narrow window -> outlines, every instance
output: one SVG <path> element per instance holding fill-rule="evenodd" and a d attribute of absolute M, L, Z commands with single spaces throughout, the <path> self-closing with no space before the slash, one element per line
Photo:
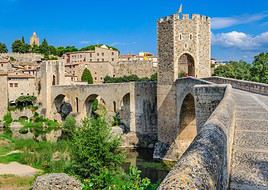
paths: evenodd
<path fill-rule="evenodd" d="M 76 96 L 76 110 L 78 114 L 79 112 L 79 107 L 78 98 Z"/>

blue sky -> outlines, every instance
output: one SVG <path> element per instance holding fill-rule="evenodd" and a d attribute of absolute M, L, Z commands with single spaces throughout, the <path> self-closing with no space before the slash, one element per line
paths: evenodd
<path fill-rule="evenodd" d="M 119 48 L 122 53 L 136 53 L 140 51 L 146 51 L 157 52 L 156 45 L 157 38 L 156 23 L 160 17 L 170 15 L 176 12 L 180 4 L 183 3 L 183 13 L 194 13 L 203 14 L 212 17 L 212 39 L 213 43 L 212 50 L 212 56 L 221 60 L 237 60 L 242 59 L 250 61 L 259 52 L 268 51 L 268 0 L 168 0 L 104 0 L 100 1 L 82 0 L 0 0 L 0 41 L 6 43 L 9 47 L 14 40 L 24 36 L 27 41 L 35 30 L 41 39 L 46 38 L 50 44 L 58 46 L 74 45 L 78 47 L 82 47 L 90 44 L 101 43 L 106 43 Z"/>

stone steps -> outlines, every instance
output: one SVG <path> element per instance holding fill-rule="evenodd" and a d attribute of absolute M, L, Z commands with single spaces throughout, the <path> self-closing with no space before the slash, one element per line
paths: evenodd
<path fill-rule="evenodd" d="M 264 96 L 256 95 L 251 93 L 234 90 L 234 99 L 237 100 L 236 117 L 236 122 L 234 140 L 233 148 L 232 163 L 230 183 L 230 189 L 235 190 L 257 190 L 268 189 L 268 111 L 266 106 L 261 102 L 268 101 L 268 97 Z"/>

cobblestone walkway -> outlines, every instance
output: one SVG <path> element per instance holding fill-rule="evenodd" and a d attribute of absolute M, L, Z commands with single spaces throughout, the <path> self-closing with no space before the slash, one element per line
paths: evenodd
<path fill-rule="evenodd" d="M 230 189 L 235 190 L 268 190 L 268 96 L 263 96 L 238 90 L 234 90 L 234 98 L 237 104 L 236 111 L 236 122 L 234 142 L 233 150 L 232 165 L 231 177 L 230 182 Z"/>

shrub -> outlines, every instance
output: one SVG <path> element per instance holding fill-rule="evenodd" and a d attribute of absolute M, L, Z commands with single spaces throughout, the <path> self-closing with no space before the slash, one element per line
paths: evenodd
<path fill-rule="evenodd" d="M 10 112 L 8 112 L 4 115 L 3 119 L 5 128 L 6 127 L 9 127 L 10 125 L 13 121 L 12 116 Z"/>
<path fill-rule="evenodd" d="M 71 172 L 78 176 L 82 179 L 89 179 L 93 189 L 97 190 L 101 189 L 108 184 L 105 176 L 102 181 L 97 178 L 102 176 L 104 171 L 109 170 L 109 174 L 115 172 L 122 162 L 123 158 L 123 154 L 119 148 L 120 142 L 120 138 L 111 136 L 111 128 L 103 117 L 99 117 L 95 118 L 88 118 L 84 119 L 82 123 L 82 127 L 77 130 L 74 134 L 71 151 L 71 156 L 73 163 L 72 162 Z"/>
<path fill-rule="evenodd" d="M 67 116 L 67 117 L 63 123 L 62 136 L 63 139 L 72 139 L 74 133 L 77 125 L 76 122 L 76 120 L 71 116 Z"/>

